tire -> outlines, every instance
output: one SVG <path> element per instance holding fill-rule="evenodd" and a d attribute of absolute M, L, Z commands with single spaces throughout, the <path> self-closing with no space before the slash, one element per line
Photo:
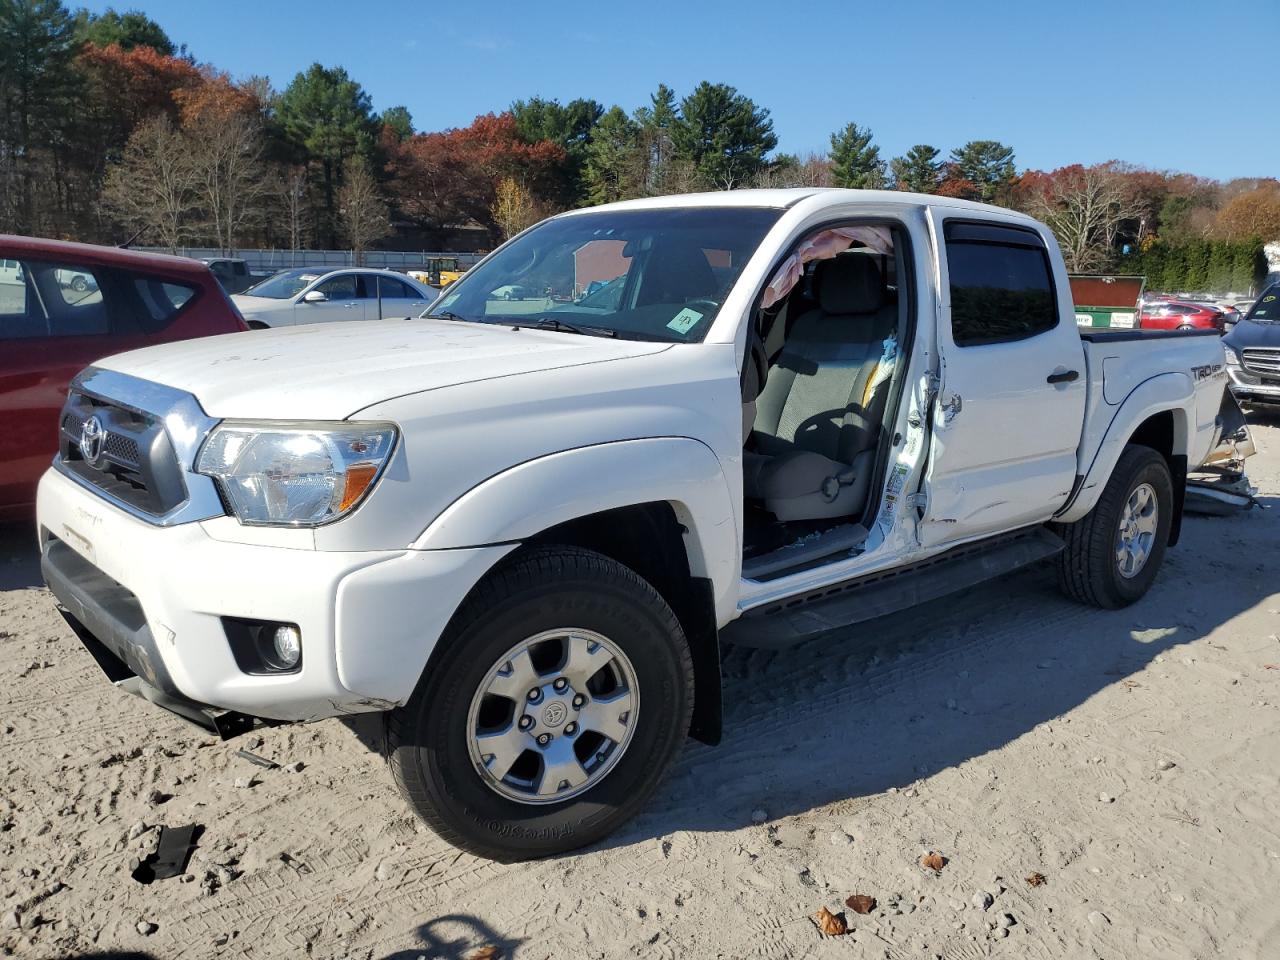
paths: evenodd
<path fill-rule="evenodd" d="M 598 553 L 570 547 L 541 547 L 514 555 L 482 581 L 452 619 L 408 703 L 387 714 L 388 760 L 396 783 L 416 813 L 443 839 L 474 854 L 506 863 L 557 854 L 592 843 L 614 831 L 646 804 L 680 749 L 689 729 L 693 703 L 693 666 L 684 632 L 671 609 L 654 588 L 630 569 Z M 542 706 L 532 708 L 516 667 L 563 649 L 570 663 L 565 633 L 598 637 L 592 659 L 606 643 L 618 654 L 591 676 L 593 684 L 621 675 L 635 705 L 613 729 L 616 741 L 590 729 L 589 711 L 619 696 L 623 682 L 604 694 L 575 678 L 567 692 L 573 700 L 557 700 L 551 683 L 563 666 L 540 664 L 536 684 L 543 684 Z M 476 730 L 491 722 L 504 738 L 521 737 L 518 758 L 499 780 L 502 760 L 477 745 Z M 550 757 L 585 748 L 588 755 L 569 767 L 575 777 L 591 768 L 584 783 L 548 779 Z M 508 655 L 544 635 L 552 638 L 534 643 L 530 660 Z M 507 684 L 514 697 L 480 693 Z M 534 736 L 552 735 L 552 741 L 539 747 Z M 556 703 L 571 711 L 550 716 Z M 526 733 L 516 733 L 525 722 L 536 724 Z M 537 798 L 534 789 L 552 794 Z"/>
<path fill-rule="evenodd" d="M 1059 586 L 1067 596 L 1082 603 L 1105 609 L 1117 609 L 1133 603 L 1146 593 L 1158 572 L 1167 546 L 1174 506 L 1172 477 L 1165 459 L 1156 450 L 1141 446 L 1129 446 L 1124 450 L 1099 500 L 1090 513 L 1078 521 L 1056 527 L 1067 546 L 1058 557 Z M 1145 487 L 1154 499 L 1155 518 L 1139 517 L 1134 523 L 1153 527 L 1144 562 L 1127 574 L 1122 565 L 1133 561 L 1121 560 L 1122 524 L 1127 504 Z"/>
<path fill-rule="evenodd" d="M 250 330 L 262 330 L 271 329 L 268 325 L 259 321 L 251 320 L 245 322 Z"/>
<path fill-rule="evenodd" d="M 75 276 L 71 282 L 71 288 L 76 292 L 84 292 L 87 288 L 87 282 L 83 276 Z"/>

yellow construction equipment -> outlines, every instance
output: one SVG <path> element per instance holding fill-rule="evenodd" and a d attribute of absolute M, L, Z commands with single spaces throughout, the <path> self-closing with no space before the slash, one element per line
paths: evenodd
<path fill-rule="evenodd" d="M 427 258 L 424 270 L 410 270 L 406 271 L 409 276 L 421 282 L 439 288 L 446 287 L 460 278 L 465 271 L 456 258 L 447 257 Z"/>

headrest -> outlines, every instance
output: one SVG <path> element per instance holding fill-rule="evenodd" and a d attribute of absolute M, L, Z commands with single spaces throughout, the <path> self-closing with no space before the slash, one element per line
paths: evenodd
<path fill-rule="evenodd" d="M 876 312 L 884 303 L 884 288 L 878 263 L 873 256 L 866 254 L 848 254 L 818 263 L 814 276 L 814 290 L 821 309 L 826 314 L 854 314 Z"/>

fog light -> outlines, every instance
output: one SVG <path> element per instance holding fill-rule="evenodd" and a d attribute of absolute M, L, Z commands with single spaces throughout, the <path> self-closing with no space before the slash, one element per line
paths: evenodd
<path fill-rule="evenodd" d="M 278 664 L 283 669 L 292 669 L 299 661 L 301 655 L 300 632 L 296 626 L 290 625 L 280 625 L 273 633 L 273 646 Z"/>
<path fill-rule="evenodd" d="M 302 649 L 300 628 L 295 624 L 278 621 L 257 620 L 232 617 L 221 617 L 232 655 L 239 669 L 248 675 L 266 675 L 296 673 L 301 670 Z"/>

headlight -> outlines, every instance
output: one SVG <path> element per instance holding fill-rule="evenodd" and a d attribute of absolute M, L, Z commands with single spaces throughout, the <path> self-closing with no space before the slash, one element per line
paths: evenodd
<path fill-rule="evenodd" d="M 195 470 L 216 480 L 224 498 L 242 524 L 314 526 L 336 520 L 355 507 L 372 488 L 389 459 L 398 431 L 388 423 L 274 423 L 225 421 L 213 430 L 198 455 Z"/>
<path fill-rule="evenodd" d="M 1241 366 L 1241 361 L 1239 355 L 1233 347 L 1223 344 L 1226 365 L 1231 366 Z"/>

